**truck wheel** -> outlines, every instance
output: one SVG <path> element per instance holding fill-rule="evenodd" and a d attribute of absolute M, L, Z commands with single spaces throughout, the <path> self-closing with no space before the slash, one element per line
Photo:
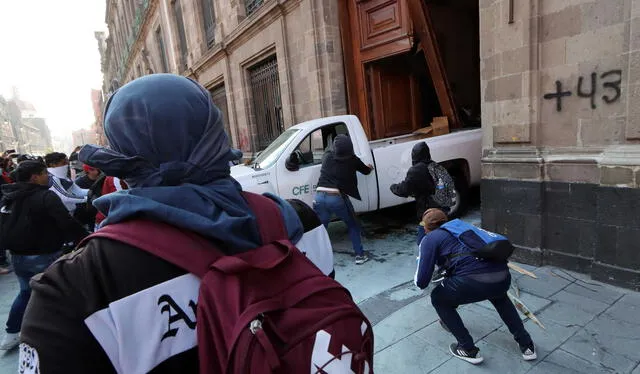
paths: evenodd
<path fill-rule="evenodd" d="M 454 180 L 456 195 L 456 202 L 450 209 L 448 216 L 452 219 L 461 217 L 466 211 L 468 206 L 469 192 L 469 187 L 463 172 L 457 171 L 452 172 L 451 175 Z"/>

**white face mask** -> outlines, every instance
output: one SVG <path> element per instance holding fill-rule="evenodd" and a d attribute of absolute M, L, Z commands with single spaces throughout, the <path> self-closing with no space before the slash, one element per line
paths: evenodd
<path fill-rule="evenodd" d="M 69 166 L 67 165 L 63 165 L 65 166 L 61 166 L 53 168 L 48 168 L 48 172 L 59 178 L 63 178 L 66 179 L 68 178 L 68 174 Z"/>

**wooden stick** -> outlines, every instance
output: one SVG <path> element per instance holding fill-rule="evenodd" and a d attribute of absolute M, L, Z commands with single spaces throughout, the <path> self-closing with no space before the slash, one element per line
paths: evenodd
<path fill-rule="evenodd" d="M 508 296 L 514 304 L 517 310 L 518 310 L 524 315 L 535 323 L 543 329 L 547 329 L 545 327 L 530 310 L 526 306 L 523 302 L 516 297 L 510 292 L 506 292 Z"/>
<path fill-rule="evenodd" d="M 537 279 L 537 276 L 533 273 L 524 269 L 521 267 L 513 263 L 509 262 L 508 261 L 508 266 L 515 271 L 516 271 L 524 275 L 530 276 L 531 277 L 535 279 Z"/>

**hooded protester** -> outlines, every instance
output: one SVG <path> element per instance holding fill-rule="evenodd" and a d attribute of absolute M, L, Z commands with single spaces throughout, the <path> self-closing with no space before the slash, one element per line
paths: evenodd
<path fill-rule="evenodd" d="M 447 223 L 448 217 L 442 210 L 433 208 L 427 210 L 422 217 L 422 223 L 426 234 L 419 244 L 419 252 L 414 281 L 417 287 L 424 290 L 432 281 L 438 284 L 431 293 L 431 302 L 439 317 L 441 325 L 456 338 L 457 342 L 450 345 L 449 350 L 456 357 L 476 365 L 483 361 L 473 339 L 466 328 L 457 310 L 457 306 L 489 300 L 492 304 L 520 347 L 523 359 L 529 361 L 537 358 L 533 341 L 525 328 L 515 307 L 507 295 L 511 282 L 511 277 L 506 261 L 496 261 L 486 260 L 475 256 L 471 248 L 467 246 L 470 241 L 465 242 L 456 237 L 443 226 Z M 436 281 L 431 278 L 436 265 L 441 269 L 446 269 L 446 276 Z M 459 225 L 470 225 L 455 219 Z"/>
<path fill-rule="evenodd" d="M 429 147 L 425 141 L 415 144 L 412 150 L 412 165 L 403 181 L 397 184 L 390 185 L 391 192 L 400 197 L 414 197 L 416 201 L 417 220 L 421 219 L 423 213 L 429 208 L 439 208 L 438 204 L 431 197 L 435 192 L 435 185 L 429 171 L 429 164 L 433 163 Z"/>
<path fill-rule="evenodd" d="M 81 248 L 58 261 L 41 276 L 34 278 L 32 298 L 23 323 L 20 363 L 36 362 L 28 372 L 51 373 L 110 373 L 134 366 L 137 372 L 172 373 L 198 373 L 199 367 L 194 310 L 201 281 L 177 266 L 123 242 L 97 237 L 90 240 Z M 84 146 L 79 155 L 82 162 L 102 170 L 105 174 L 124 179 L 131 189 L 99 197 L 93 204 L 106 216 L 102 227 L 137 219 L 151 220 L 196 233 L 214 243 L 226 254 L 237 254 L 261 246 L 262 242 L 255 216 L 242 194 L 241 187 L 230 175 L 229 162 L 242 157 L 240 152 L 230 148 L 219 109 L 214 105 L 207 90 L 191 79 L 171 74 L 153 74 L 134 80 L 113 93 L 105 107 L 104 129 L 112 149 Z M 269 196 L 278 206 L 291 243 L 299 243 L 305 231 L 296 212 L 287 202 L 274 196 Z"/>
<path fill-rule="evenodd" d="M 334 139 L 333 149 L 328 150 L 324 155 L 314 203 L 314 208 L 326 228 L 334 214 L 347 225 L 349 234 L 356 257 L 355 263 L 359 265 L 365 263 L 369 259 L 363 249 L 361 241 L 361 228 L 355 216 L 355 212 L 349 196 L 361 201 L 356 171 L 369 176 L 374 166 L 364 164 L 354 153 L 352 141 L 347 135 L 339 135 Z"/>
<path fill-rule="evenodd" d="M 86 196 L 88 191 L 77 186 L 69 177 L 69 161 L 67 157 L 64 153 L 54 152 L 45 155 L 45 162 L 50 175 L 49 182 L 50 189 L 58 195 L 69 212 L 73 214 L 76 209 L 78 204 L 84 204 L 87 200 Z"/>
<path fill-rule="evenodd" d="M 37 161 L 23 161 L 14 172 L 17 183 L 1 186 L 4 194 L 0 211 L 0 245 L 10 250 L 12 266 L 20 284 L 20 291 L 12 305 L 7 322 L 6 333 L 0 345 L 0 349 L 11 349 L 18 345 L 23 316 L 31 293 L 29 282 L 31 277 L 45 270 L 60 255 L 63 244 L 68 241 L 78 241 L 88 234 L 69 214 L 58 197 L 48 189 L 48 177 L 45 165 Z"/>

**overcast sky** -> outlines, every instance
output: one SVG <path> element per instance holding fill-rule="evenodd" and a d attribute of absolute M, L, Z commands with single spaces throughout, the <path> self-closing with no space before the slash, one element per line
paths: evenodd
<path fill-rule="evenodd" d="M 72 130 L 90 127 L 94 120 L 90 93 L 92 88 L 101 89 L 102 75 L 100 71 L 100 58 L 94 32 L 107 30 L 104 22 L 105 0 L 0 0 L 0 93 L 8 99 L 11 95 L 11 85 L 19 87 L 22 99 L 33 103 L 40 115 L 46 118 L 53 135 L 70 135 Z"/>

